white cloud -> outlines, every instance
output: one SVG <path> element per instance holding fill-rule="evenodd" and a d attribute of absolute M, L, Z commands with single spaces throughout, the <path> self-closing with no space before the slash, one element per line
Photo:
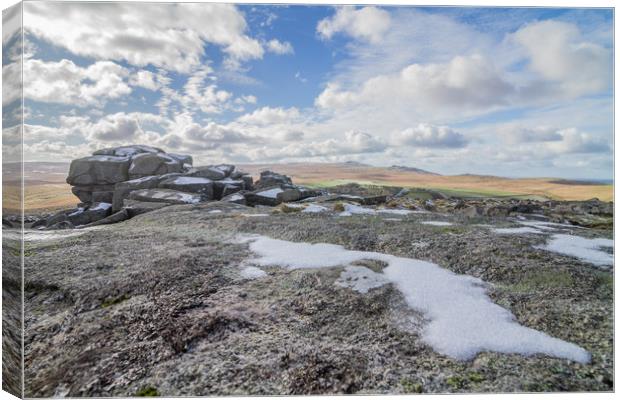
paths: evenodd
<path fill-rule="evenodd" d="M 601 138 L 585 132 L 581 132 L 575 128 L 569 128 L 567 129 L 559 130 L 557 133 L 561 136 L 561 140 L 557 140 L 546 143 L 546 147 L 555 153 L 562 154 L 585 153 L 593 153 L 610 152 L 611 149 L 607 141 Z"/>
<path fill-rule="evenodd" d="M 99 61 L 85 68 L 78 66 L 72 61 L 64 59 L 57 62 L 45 62 L 40 60 L 31 59 L 24 61 L 24 78 L 28 83 L 24 88 L 24 96 L 29 99 L 44 102 L 71 104 L 79 106 L 101 106 L 111 99 L 117 99 L 132 92 L 125 79 L 129 73 L 124 67 L 109 61 Z"/>
<path fill-rule="evenodd" d="M 317 27 L 317 31 L 322 38 L 329 39 L 338 33 L 343 33 L 353 38 L 375 43 L 379 42 L 384 34 L 390 27 L 390 14 L 386 11 L 372 6 L 359 9 L 351 6 L 342 6 L 337 9 L 336 13 L 332 16 L 319 21 Z"/>
<path fill-rule="evenodd" d="M 30 2 L 24 4 L 26 29 L 31 33 L 58 46 L 64 47 L 73 53 L 82 56 L 108 60 L 123 60 L 133 65 L 140 66 L 152 65 L 181 72 L 188 72 L 199 65 L 207 43 L 220 47 L 230 60 L 237 62 L 253 59 L 260 59 L 265 51 L 260 43 L 246 34 L 247 24 L 243 15 L 234 5 L 226 4 L 191 3 L 175 4 L 151 3 L 88 3 Z"/>
<path fill-rule="evenodd" d="M 487 111 L 490 107 L 505 104 L 514 90 L 500 75 L 489 60 L 479 54 L 466 57 L 458 56 L 444 64 L 412 64 L 394 74 L 376 76 L 364 82 L 360 87 L 344 91 L 337 82 L 330 82 L 326 88 L 316 99 L 315 104 L 321 108 L 336 110 L 357 105 L 372 104 L 380 109 L 393 108 L 405 108 L 408 114 L 453 114 L 456 109 L 462 117 L 478 110 Z"/>
<path fill-rule="evenodd" d="M 238 118 L 237 121 L 245 124 L 264 125 L 270 125 L 284 123 L 290 123 L 299 118 L 300 114 L 298 108 L 292 107 L 287 109 L 279 107 L 278 108 L 262 107 L 249 114 L 246 114 Z"/>
<path fill-rule="evenodd" d="M 266 43 L 267 50 L 273 53 L 282 55 L 285 54 L 293 54 L 294 52 L 293 46 L 288 42 L 281 42 L 276 39 L 272 39 Z"/>
<path fill-rule="evenodd" d="M 150 71 L 146 70 L 140 70 L 133 74 L 130 78 L 129 83 L 133 86 L 141 87 L 153 91 L 157 91 L 162 87 L 161 83 L 157 81 L 157 75 Z"/>
<path fill-rule="evenodd" d="M 543 79 L 559 87 L 551 87 L 546 90 L 558 90 L 566 96 L 577 97 L 586 94 L 595 93 L 609 89 L 612 75 L 612 55 L 611 50 L 595 43 L 585 41 L 576 25 L 558 21 L 548 20 L 529 24 L 519 30 L 511 37 L 515 42 L 524 47 L 529 58 L 529 67 Z M 535 81 L 531 90 L 535 91 L 538 85 Z"/>
<path fill-rule="evenodd" d="M 395 136 L 394 141 L 396 145 L 406 145 L 415 147 L 438 148 L 460 148 L 466 146 L 468 142 L 462 134 L 446 126 L 437 126 L 421 123 L 418 126 L 406 129 L 400 132 Z"/>

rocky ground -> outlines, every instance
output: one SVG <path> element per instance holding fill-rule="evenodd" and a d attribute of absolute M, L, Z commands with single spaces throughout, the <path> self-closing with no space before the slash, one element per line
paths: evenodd
<path fill-rule="evenodd" d="M 350 189 L 349 195 L 391 195 L 386 204 L 355 205 L 364 201 L 347 198 L 309 200 L 302 204 L 253 207 L 218 201 L 189 205 L 171 205 L 116 224 L 79 229 L 27 231 L 25 253 L 25 376 L 27 397 L 84 396 L 275 394 L 596 391 L 613 391 L 613 269 L 539 248 L 558 233 L 589 238 L 612 238 L 609 203 L 549 204 L 486 200 L 414 199 L 393 189 L 375 189 L 378 193 Z M 253 256 L 247 244 L 233 240 L 240 234 L 258 234 L 294 242 L 333 243 L 354 250 L 373 251 L 434 262 L 447 270 L 485 280 L 490 299 L 513 313 L 518 323 L 585 348 L 593 357 L 587 365 L 539 354 L 528 356 L 483 351 L 471 360 L 458 360 L 439 354 L 419 338 L 427 317 L 408 306 L 400 292 L 390 283 L 363 293 L 336 285 L 344 267 L 290 270 L 276 265 L 261 267 L 267 275 L 256 279 L 242 272 Z M 495 228 L 534 228 L 522 222 L 537 221 L 579 223 L 590 227 L 551 225 L 528 232 L 500 234 Z M 301 212 L 308 203 L 325 208 L 319 212 Z M 361 263 L 378 272 L 382 267 L 376 261 Z M 448 222 L 452 225 L 430 225 L 423 222 Z M 385 207 L 402 212 L 377 212 Z M 6 228 L 3 235 L 10 236 L 13 229 Z M 374 211 L 358 213 L 360 208 Z"/>

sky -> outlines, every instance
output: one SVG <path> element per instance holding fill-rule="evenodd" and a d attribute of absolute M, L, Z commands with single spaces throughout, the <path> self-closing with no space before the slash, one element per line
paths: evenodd
<path fill-rule="evenodd" d="M 378 166 L 407 165 L 445 174 L 477 173 L 514 177 L 545 176 L 585 179 L 610 179 L 613 175 L 613 10 L 607 9 L 326 6 L 287 6 L 208 4 L 25 2 L 24 7 L 24 156 L 26 161 L 68 161 L 101 148 L 137 143 L 157 146 L 169 152 L 192 154 L 196 164 L 356 161 Z M 17 71 L 10 52 L 3 52 L 3 77 L 6 82 Z M 11 37 L 3 34 L 3 46 L 10 46 Z M 11 113 L 4 113 L 5 126 L 10 126 Z M 13 99 L 5 95 L 4 106 Z"/>

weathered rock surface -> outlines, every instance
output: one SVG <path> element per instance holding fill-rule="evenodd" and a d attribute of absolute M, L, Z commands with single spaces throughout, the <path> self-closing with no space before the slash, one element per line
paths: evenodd
<path fill-rule="evenodd" d="M 167 206 L 116 225 L 105 226 L 63 239 L 64 232 L 54 232 L 56 239 L 30 243 L 25 273 L 25 366 L 27 397 L 132 397 L 147 391 L 164 397 L 237 395 L 460 393 L 591 391 L 614 391 L 614 274 L 575 259 L 538 248 L 553 233 L 497 236 L 493 227 L 517 226 L 503 217 L 484 217 L 473 221 L 456 213 L 412 213 L 394 220 L 395 215 L 355 215 L 339 218 L 337 213 L 280 213 L 250 219 L 250 213 L 265 214 L 266 210 L 255 210 L 223 202 Z M 339 244 L 350 250 L 372 251 L 431 262 L 456 274 L 465 274 L 490 284 L 484 288 L 493 302 L 511 313 L 520 324 L 582 347 L 592 354 L 592 363 L 582 364 L 540 354 L 526 356 L 485 351 L 466 363 L 441 354 L 424 342 L 422 334 L 428 323 L 422 314 L 409 308 L 403 295 L 392 284 L 376 287 L 363 294 L 337 284 L 344 268 L 300 269 L 259 266 L 265 274 L 255 280 L 241 274 L 255 256 L 246 244 L 233 240 L 240 234 L 258 234 L 289 241 Z M 612 230 L 561 228 L 569 233 L 590 238 L 614 236 Z M 438 210 L 455 208 L 456 201 L 436 200 Z M 451 226 L 422 225 L 423 221 L 441 220 L 453 222 Z M 379 273 L 384 266 L 371 262 L 362 265 Z M 422 205 L 422 201 L 398 199 L 400 205 Z M 484 200 L 464 200 L 464 204 L 484 204 Z"/>
<path fill-rule="evenodd" d="M 130 157 L 124 157 L 101 155 L 95 155 L 77 159 L 72 161 L 70 165 L 69 175 L 67 179 L 67 184 L 83 186 L 92 185 L 109 185 L 128 180 L 129 178 L 128 172 L 131 162 Z"/>
<path fill-rule="evenodd" d="M 195 204 L 201 201 L 201 194 L 183 192 L 170 189 L 141 189 L 130 192 L 129 199 L 145 202 L 156 202 L 172 204 Z"/>
<path fill-rule="evenodd" d="M 292 181 L 290 177 L 271 171 L 264 171 L 260 173 L 260 178 L 255 185 L 256 189 L 262 189 L 275 186 L 288 185 L 292 185 Z"/>
<path fill-rule="evenodd" d="M 132 179 L 155 175 L 162 175 L 172 173 L 178 173 L 183 171 L 183 163 L 172 157 L 162 153 L 142 153 L 134 156 L 132 160 L 131 165 L 128 170 L 129 177 Z"/>
<path fill-rule="evenodd" d="M 171 189 L 179 191 L 200 194 L 203 201 L 214 199 L 214 182 L 207 178 L 182 176 L 178 176 L 165 179 L 159 183 L 158 187 L 167 189 Z"/>

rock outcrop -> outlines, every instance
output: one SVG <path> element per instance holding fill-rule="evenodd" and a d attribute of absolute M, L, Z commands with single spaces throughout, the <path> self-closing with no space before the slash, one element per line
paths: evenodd
<path fill-rule="evenodd" d="M 39 223 L 40 227 L 52 228 L 83 227 L 119 222 L 139 214 L 174 204 L 193 204 L 211 201 L 221 201 L 250 206 L 275 206 L 285 202 L 293 202 L 324 194 L 320 191 L 294 185 L 290 177 L 271 171 L 263 171 L 255 186 L 252 176 L 239 170 L 232 164 L 223 164 L 194 167 L 192 156 L 168 153 L 158 148 L 142 145 L 131 145 L 97 150 L 92 155 L 72 161 L 67 181 L 72 187 L 72 193 L 82 201 L 77 208 L 60 212 Z"/>

